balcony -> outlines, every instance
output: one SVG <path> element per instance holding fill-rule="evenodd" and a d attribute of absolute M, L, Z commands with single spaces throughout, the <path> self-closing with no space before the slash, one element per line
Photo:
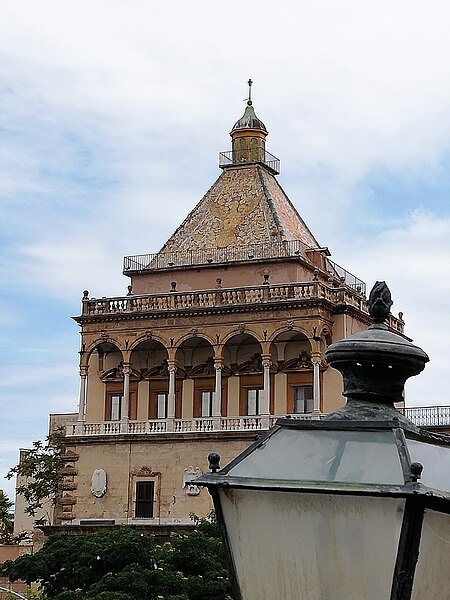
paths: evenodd
<path fill-rule="evenodd" d="M 217 264 L 243 262 L 274 259 L 304 257 L 307 248 L 304 243 L 299 240 L 294 240 L 241 246 L 230 246 L 222 248 L 208 248 L 186 251 L 164 252 L 124 257 L 124 275 L 131 272 L 150 271 L 183 267 L 202 266 Z"/>
<path fill-rule="evenodd" d="M 150 254 L 138 255 L 124 257 L 123 273 L 127 274 L 181 268 L 195 267 L 244 262 L 266 260 L 274 260 L 286 258 L 300 258 L 307 259 L 307 251 L 313 250 L 299 240 L 284 241 L 244 246 L 231 246 L 223 248 L 209 248 L 186 251 L 163 252 Z M 336 279 L 365 296 L 366 286 L 363 281 L 325 256 L 325 271 L 322 276 Z"/>
<path fill-rule="evenodd" d="M 419 427 L 428 427 L 437 428 L 441 427 L 450 428 L 450 406 L 430 406 L 426 407 L 409 407 L 400 410 L 405 416 L 411 420 Z"/>
<path fill-rule="evenodd" d="M 141 421 L 108 421 L 89 423 L 77 421 L 66 423 L 66 436 L 108 436 L 124 434 L 143 435 L 154 435 L 170 433 L 177 434 L 223 432 L 251 432 L 268 430 L 275 423 L 278 417 L 265 416 L 216 417 L 184 419 L 157 419 Z M 312 414 L 295 415 L 295 418 L 313 419 L 321 417 Z"/>
<path fill-rule="evenodd" d="M 224 432 L 254 432 L 263 431 L 274 425 L 279 416 L 240 416 L 236 417 L 218 417 L 183 419 L 158 419 L 139 421 L 115 421 L 89 422 L 71 421 L 66 424 L 66 433 L 67 437 L 80 436 L 95 437 L 121 435 L 125 434 L 138 435 L 181 434 Z M 419 427 L 432 428 L 442 427 L 450 428 L 450 406 L 432 406 L 428 407 L 413 407 L 400 410 Z M 323 414 L 306 413 L 289 415 L 295 419 L 321 419 Z"/>
<path fill-rule="evenodd" d="M 366 300 L 362 294 L 347 286 L 333 287 L 326 282 L 314 281 L 272 285 L 264 284 L 257 286 L 244 286 L 236 288 L 218 288 L 207 290 L 188 292 L 178 292 L 174 290 L 168 293 L 162 294 L 130 295 L 123 297 L 116 297 L 96 299 L 87 297 L 87 292 L 83 299 L 82 310 L 82 317 L 101 317 L 117 315 L 127 315 L 149 313 L 158 313 L 162 315 L 169 312 L 180 311 L 222 310 L 227 307 L 248 306 L 258 304 L 274 305 L 286 302 L 304 303 L 306 301 L 323 300 L 337 306 L 341 305 L 352 306 L 367 313 L 367 305 Z M 403 333 L 404 324 L 402 321 L 390 315 L 388 324 L 393 330 Z"/>
<path fill-rule="evenodd" d="M 243 164 L 250 164 L 259 163 L 263 164 L 274 174 L 280 174 L 280 160 L 265 149 L 258 148 L 255 152 L 258 154 L 261 153 L 260 157 L 256 156 L 252 159 L 248 160 L 245 158 L 240 158 L 239 153 L 232 150 L 219 153 L 219 168 L 225 168 L 231 166 L 235 166 Z"/>

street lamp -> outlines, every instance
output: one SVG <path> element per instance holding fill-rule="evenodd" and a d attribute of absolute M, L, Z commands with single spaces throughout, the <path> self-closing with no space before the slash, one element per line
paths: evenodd
<path fill-rule="evenodd" d="M 327 362 L 342 373 L 347 405 L 319 421 L 306 421 L 289 418 L 279 419 L 274 427 L 223 469 L 219 471 L 219 456 L 213 453 L 209 458 L 212 473 L 203 475 L 197 482 L 208 488 L 212 496 L 230 564 L 235 599 L 243 600 L 444 600 L 450 597 L 450 438 L 422 431 L 395 409 L 394 402 L 401 402 L 406 379 L 421 372 L 429 359 L 425 353 L 402 336 L 389 331 L 384 324 L 392 304 L 387 286 L 382 282 L 376 284 L 369 297 L 369 311 L 374 321 L 369 329 L 332 344 L 326 352 Z"/>

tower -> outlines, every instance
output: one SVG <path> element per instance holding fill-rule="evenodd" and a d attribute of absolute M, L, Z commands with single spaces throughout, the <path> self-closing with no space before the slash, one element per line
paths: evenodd
<path fill-rule="evenodd" d="M 209 495 L 195 486 L 195 478 L 207 468 L 206 457 L 211 450 L 218 451 L 226 463 L 244 449 L 280 415 L 311 419 L 338 408 L 334 403 L 341 385 L 340 375 L 329 369 L 323 356 L 328 343 L 365 328 L 369 322 L 363 282 L 332 261 L 328 250 L 317 241 L 278 182 L 279 160 L 265 149 L 268 130 L 254 111 L 250 91 L 246 109 L 231 131 L 231 150 L 218 155 L 222 173 L 158 253 L 124 257 L 124 274 L 130 278 L 127 295 L 100 299 L 84 292 L 81 315 L 75 318 L 81 329 L 79 412 L 67 421 L 67 456 L 63 496 L 55 512 L 55 522 L 69 527 L 107 522 L 173 526 L 189 522 L 189 513 L 206 514 L 210 507 Z M 391 316 L 388 324 L 397 331 L 403 331 L 403 322 Z"/>

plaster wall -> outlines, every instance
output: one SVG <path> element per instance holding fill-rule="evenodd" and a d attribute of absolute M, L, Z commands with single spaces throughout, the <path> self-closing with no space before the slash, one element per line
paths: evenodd
<path fill-rule="evenodd" d="M 194 411 L 194 379 L 183 379 L 182 396 L 182 418 L 192 418 Z"/>
<path fill-rule="evenodd" d="M 323 402 L 323 412 L 327 413 L 332 412 L 343 406 L 346 400 L 342 395 L 343 387 L 342 375 L 336 370 L 332 368 L 329 368 L 323 372 L 323 390 L 322 394 Z"/>
<path fill-rule="evenodd" d="M 240 387 L 240 382 L 239 377 L 233 376 L 228 378 L 228 416 L 232 417 L 239 415 L 239 409 Z"/>
<path fill-rule="evenodd" d="M 284 373 L 277 373 L 274 378 L 274 414 L 278 416 L 286 415 L 287 411 L 287 375 Z"/>
<path fill-rule="evenodd" d="M 138 386 L 137 411 L 137 420 L 144 420 L 148 419 L 149 403 L 149 380 L 139 381 Z"/>
<path fill-rule="evenodd" d="M 269 284 L 312 281 L 314 266 L 309 267 L 297 260 L 287 261 L 258 263 L 249 263 L 238 265 L 232 265 L 194 268 L 155 272 L 151 272 L 133 275 L 131 281 L 133 288 L 133 295 L 161 293 L 168 293 L 171 289 L 171 283 L 176 281 L 176 291 L 208 290 L 217 288 L 217 279 L 221 278 L 221 288 L 262 285 L 264 281 L 264 275 L 269 275 Z"/>
<path fill-rule="evenodd" d="M 78 474 L 76 478 L 77 488 L 72 494 L 76 497 L 74 525 L 83 519 L 115 519 L 117 523 L 138 522 L 133 518 L 134 504 L 134 489 L 137 480 L 155 480 L 154 520 L 144 520 L 158 523 L 169 522 L 189 522 L 189 514 L 193 512 L 204 517 L 212 508 L 210 497 L 206 489 L 200 489 L 198 496 L 189 496 L 183 486 L 183 475 L 186 468 L 198 467 L 202 472 L 208 471 L 207 455 L 211 452 L 218 452 L 221 456 L 221 465 L 224 466 L 247 447 L 253 440 L 253 435 L 240 438 L 221 440 L 216 437 L 210 437 L 206 439 L 176 438 L 144 441 L 85 443 L 69 448 L 80 455 L 76 465 Z M 92 475 L 95 469 L 104 469 L 107 475 L 107 490 L 104 496 L 100 498 L 95 497 L 90 490 Z"/>

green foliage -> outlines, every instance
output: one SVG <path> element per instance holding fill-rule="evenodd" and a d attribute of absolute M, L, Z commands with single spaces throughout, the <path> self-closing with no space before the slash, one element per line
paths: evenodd
<path fill-rule="evenodd" d="M 46 600 L 45 596 L 44 595 L 41 591 L 36 591 L 32 589 L 29 587 L 25 593 L 25 597 L 29 600 Z M 17 600 L 17 595 L 11 592 L 7 592 L 5 599 L 6 600 Z"/>
<path fill-rule="evenodd" d="M 13 513 L 10 511 L 13 506 L 13 502 L 9 500 L 8 496 L 0 489 L 0 543 L 6 544 L 13 542 L 12 535 L 14 523 L 13 518 Z"/>
<path fill-rule="evenodd" d="M 10 479 L 17 476 L 26 478 L 25 482 L 17 487 L 17 491 L 27 501 L 26 513 L 34 517 L 46 499 L 50 499 L 55 505 L 59 494 L 59 485 L 62 479 L 61 471 L 65 449 L 64 440 L 64 432 L 61 428 L 48 435 L 44 443 L 39 440 L 33 443 L 33 447 L 22 456 L 19 464 L 10 469 L 6 477 Z"/>
<path fill-rule="evenodd" d="M 222 543 L 218 536 L 217 526 L 212 516 L 207 519 L 196 519 L 196 529 L 190 534 L 172 536 L 169 542 L 157 546 L 152 537 L 141 534 L 132 527 L 125 526 L 114 529 L 100 529 L 90 534 L 75 536 L 60 534 L 50 537 L 41 550 L 33 555 L 26 555 L 4 564 L 4 572 L 11 580 L 22 579 L 29 583 L 38 581 L 48 600 L 230 600 L 230 588 Z"/>

